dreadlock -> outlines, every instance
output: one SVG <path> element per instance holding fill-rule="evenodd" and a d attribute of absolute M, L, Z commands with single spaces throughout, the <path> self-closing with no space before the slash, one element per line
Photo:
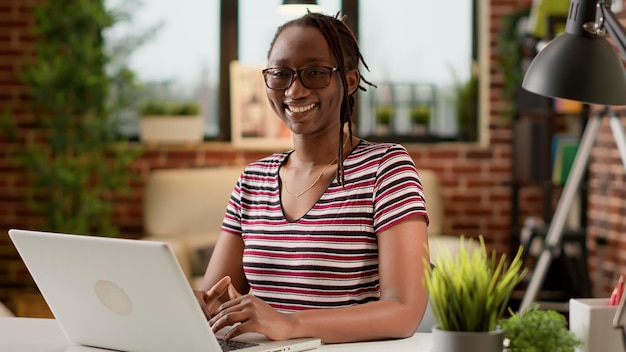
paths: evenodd
<path fill-rule="evenodd" d="M 308 12 L 307 14 L 299 18 L 287 22 L 278 28 L 270 46 L 268 57 L 271 52 L 277 38 L 284 29 L 292 26 L 313 27 L 319 30 L 323 34 L 336 61 L 342 84 L 344 96 L 342 100 L 340 115 L 339 145 L 337 157 L 338 163 L 337 177 L 343 186 L 344 182 L 343 149 L 344 144 L 342 140 L 343 135 L 344 125 L 347 124 L 348 128 L 349 139 L 352 140 L 352 123 L 351 118 L 354 110 L 355 100 L 354 95 L 357 91 L 349 92 L 347 86 L 346 73 L 348 70 L 357 69 L 359 76 L 358 90 L 367 91 L 362 82 L 370 86 L 377 87 L 362 76 L 359 69 L 359 62 L 369 71 L 369 68 L 365 62 L 359 48 L 357 40 L 355 36 L 345 23 L 346 15 L 341 17 L 339 12 L 334 16 L 330 16 L 319 13 Z"/>

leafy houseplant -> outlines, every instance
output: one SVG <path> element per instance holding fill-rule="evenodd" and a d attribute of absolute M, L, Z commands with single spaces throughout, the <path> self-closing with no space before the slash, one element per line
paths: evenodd
<path fill-rule="evenodd" d="M 504 332 L 506 340 L 505 344 L 507 352 L 552 352 L 556 351 L 563 352 L 574 352 L 577 346 L 581 343 L 572 331 L 568 330 L 566 318 L 561 314 L 553 310 L 541 310 L 537 304 L 532 304 L 521 312 L 517 313 L 512 313 L 510 317 L 501 321 L 500 325 Z"/>
<path fill-rule="evenodd" d="M 463 332 L 490 333 L 498 330 L 498 324 L 506 310 L 509 299 L 515 287 L 524 277 L 526 270 L 522 270 L 522 250 L 521 246 L 512 262 L 508 263 L 504 254 L 498 259 L 494 251 L 490 257 L 487 252 L 483 237 L 480 236 L 480 249 L 471 249 L 473 238 L 466 241 L 464 237 L 460 238 L 460 251 L 454 258 L 449 252 L 443 251 L 442 255 L 433 262 L 434 266 L 426 265 L 424 283 L 429 293 L 430 304 L 437 324 L 433 329 L 433 333 L 448 332 Z M 440 351 L 451 349 L 450 337 L 440 339 L 434 334 L 433 348 L 437 348 L 438 341 L 443 341 L 448 347 Z M 502 333 L 495 344 L 495 351 L 502 351 Z M 459 351 L 470 351 L 464 343 L 459 343 Z"/>
<path fill-rule="evenodd" d="M 510 102 L 509 106 L 502 109 L 501 113 L 505 122 L 511 123 L 514 113 L 518 110 L 516 98 L 520 90 L 524 74 L 523 69 L 523 58 L 532 54 L 527 48 L 528 44 L 524 45 L 524 42 L 530 40 L 519 35 L 519 24 L 520 20 L 529 16 L 530 12 L 530 7 L 526 7 L 522 9 L 503 16 L 501 29 L 498 33 L 497 50 L 497 60 L 503 76 L 504 82 L 504 86 L 502 90 L 502 96 L 504 100 Z"/>
<path fill-rule="evenodd" d="M 463 137 L 470 141 L 476 141 L 478 138 L 478 119 L 479 113 L 478 104 L 479 82 L 477 74 L 473 74 L 466 82 L 458 84 L 456 88 L 456 111 L 459 128 Z"/>
<path fill-rule="evenodd" d="M 140 109 L 140 114 L 143 118 L 164 117 L 169 116 L 173 117 L 192 116 L 197 116 L 199 112 L 199 105 L 193 102 L 171 103 L 166 103 L 154 101 L 149 101 Z"/>
<path fill-rule="evenodd" d="M 375 108 L 375 133 L 379 135 L 384 135 L 390 133 L 392 119 L 394 113 L 394 109 L 392 105 L 384 104 L 386 105 L 380 105 Z"/>
<path fill-rule="evenodd" d="M 410 113 L 410 119 L 412 124 L 417 125 L 428 125 L 430 119 L 430 115 L 431 111 L 430 106 L 426 105 L 416 105 L 411 108 Z"/>
<path fill-rule="evenodd" d="M 428 125 L 430 120 L 431 114 L 431 106 L 424 104 L 412 106 L 410 110 L 410 119 L 411 123 L 414 133 L 422 135 L 426 134 L 428 130 Z"/>
<path fill-rule="evenodd" d="M 390 105 L 381 105 L 376 108 L 376 121 L 377 123 L 383 125 L 388 126 L 390 125 L 394 110 L 392 106 Z"/>
<path fill-rule="evenodd" d="M 106 66 L 112 60 L 105 52 L 103 32 L 115 22 L 115 18 L 105 9 L 103 0 L 88 1 L 45 1 L 34 7 L 36 56 L 25 65 L 19 77 L 28 90 L 34 121 L 24 125 L 18 121 L 4 127 L 2 131 L 10 136 L 25 136 L 24 147 L 16 149 L 15 161 L 23 171 L 28 186 L 26 200 L 33 210 L 43 218 L 46 230 L 81 234 L 118 235 L 118 229 L 111 221 L 114 198 L 128 191 L 132 176 L 128 169 L 138 153 L 130 151 L 119 137 L 119 125 L 110 118 L 121 103 L 110 95 L 109 87 L 120 72 L 107 73 Z"/>
<path fill-rule="evenodd" d="M 153 101 L 148 101 L 140 110 L 141 119 L 140 122 L 140 136 L 142 141 L 150 143 L 188 144 L 201 142 L 203 138 L 204 121 L 201 115 L 199 114 L 200 110 L 198 104 L 191 102 L 172 102 L 168 103 Z"/>

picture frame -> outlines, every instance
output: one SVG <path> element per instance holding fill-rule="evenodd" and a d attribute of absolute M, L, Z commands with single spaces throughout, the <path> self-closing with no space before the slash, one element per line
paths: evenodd
<path fill-rule="evenodd" d="M 264 64 L 254 65 L 243 64 L 238 61 L 233 61 L 229 64 L 231 92 L 231 140 L 234 146 L 239 148 L 281 151 L 292 149 L 293 145 L 291 132 L 272 109 L 267 97 L 265 84 L 261 71 L 265 68 Z"/>

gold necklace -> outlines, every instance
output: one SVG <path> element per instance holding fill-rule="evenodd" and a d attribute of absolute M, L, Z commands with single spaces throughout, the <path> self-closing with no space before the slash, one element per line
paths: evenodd
<path fill-rule="evenodd" d="M 301 196 L 307 192 L 315 186 L 320 180 L 323 175 L 327 169 L 337 161 L 337 157 L 335 157 L 330 163 L 325 166 L 321 172 L 316 178 L 313 183 L 306 188 L 302 191 L 296 194 L 293 193 L 288 190 L 287 183 L 287 171 L 290 169 L 286 166 L 287 165 L 283 166 L 285 169 L 284 180 L 284 188 L 287 193 L 291 196 L 295 198 L 297 198 Z"/>
<path fill-rule="evenodd" d="M 298 198 L 313 188 L 320 180 L 323 175 L 327 169 L 337 161 L 337 157 L 334 157 L 329 164 L 324 167 L 321 172 L 316 178 L 313 183 L 306 188 L 302 191 L 296 194 L 293 193 L 288 190 L 287 181 L 287 173 L 290 167 L 283 165 L 284 169 L 285 169 L 283 182 L 285 191 L 291 196 L 295 198 Z M 342 147 L 345 147 L 348 139 L 347 135 L 344 141 Z"/>

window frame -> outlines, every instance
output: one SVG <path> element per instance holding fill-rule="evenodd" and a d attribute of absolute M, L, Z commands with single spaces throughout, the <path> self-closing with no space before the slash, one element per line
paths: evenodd
<path fill-rule="evenodd" d="M 486 0 L 472 0 L 472 35 L 474 39 L 472 45 L 472 57 L 478 67 L 478 114 L 476 123 L 477 135 L 477 140 L 463 140 L 459 138 L 434 138 L 430 136 L 421 137 L 415 136 L 387 136 L 383 138 L 367 137 L 373 141 L 382 141 L 406 143 L 469 142 L 485 144 L 487 139 L 488 123 L 485 117 L 488 110 L 488 44 L 488 29 L 485 24 L 488 17 L 488 4 Z M 239 29 L 239 0 L 220 0 L 220 32 L 219 90 L 218 106 L 219 116 L 219 134 L 210 140 L 231 142 L 231 120 L 229 63 L 238 59 Z M 358 36 L 359 30 L 359 0 L 341 0 L 342 13 L 347 15 L 346 25 Z M 359 113 L 358 105 L 356 103 L 354 115 L 355 122 L 358 123 Z"/>

